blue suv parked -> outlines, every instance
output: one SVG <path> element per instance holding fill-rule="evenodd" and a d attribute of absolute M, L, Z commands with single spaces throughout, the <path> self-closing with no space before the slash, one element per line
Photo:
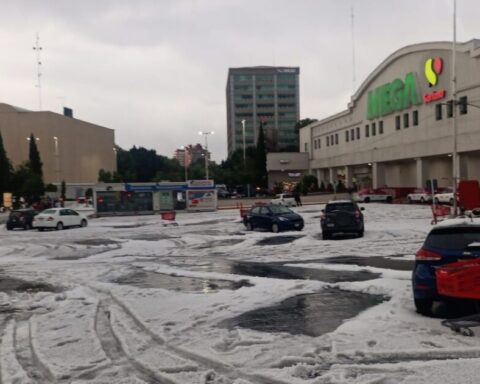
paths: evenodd
<path fill-rule="evenodd" d="M 416 254 L 416 258 L 412 276 L 412 286 L 415 306 L 418 313 L 428 316 L 432 314 L 432 305 L 434 301 L 442 301 L 446 299 L 438 294 L 436 286 L 436 267 L 462 260 L 480 257 L 480 221 L 477 219 L 452 219 L 443 221 L 432 229 L 428 235 L 422 247 Z"/>
<path fill-rule="evenodd" d="M 261 228 L 270 230 L 274 233 L 285 230 L 302 230 L 304 226 L 304 221 L 302 217 L 285 206 L 272 204 L 267 204 L 263 205 L 255 205 L 250 209 L 244 218 L 244 224 L 247 230 L 252 230 L 255 228 Z"/>

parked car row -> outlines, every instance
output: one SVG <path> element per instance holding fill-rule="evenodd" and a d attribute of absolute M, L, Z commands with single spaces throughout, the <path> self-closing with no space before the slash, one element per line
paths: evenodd
<path fill-rule="evenodd" d="M 26 209 L 20 209 L 11 211 L 6 223 L 7 230 L 12 230 L 17 228 L 21 228 L 27 230 L 34 228 L 38 229 L 40 231 L 47 229 L 52 229 L 61 230 L 65 228 L 76 227 L 86 227 L 88 224 L 88 220 L 86 216 L 70 208 L 49 208 L 39 213 L 35 209 L 28 208 Z"/>

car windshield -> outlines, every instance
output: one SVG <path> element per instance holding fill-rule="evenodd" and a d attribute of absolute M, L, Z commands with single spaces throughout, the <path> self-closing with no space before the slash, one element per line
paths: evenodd
<path fill-rule="evenodd" d="M 10 213 L 10 217 L 20 217 L 22 214 L 22 212 L 18 211 L 13 211 Z"/>
<path fill-rule="evenodd" d="M 438 248 L 450 250 L 458 249 L 463 250 L 469 245 L 476 242 L 480 242 L 480 227 L 465 228 L 465 227 L 455 228 L 443 228 L 432 231 L 425 241 L 425 246 L 429 248 Z"/>
<path fill-rule="evenodd" d="M 52 209 L 48 209 L 41 212 L 43 214 L 55 214 L 56 212 L 56 210 Z"/>
<path fill-rule="evenodd" d="M 293 213 L 290 209 L 284 206 L 280 205 L 273 205 L 269 207 L 274 214 L 284 214 Z"/>
<path fill-rule="evenodd" d="M 325 209 L 327 213 L 339 210 L 353 212 L 355 211 L 355 207 L 354 204 L 348 203 L 337 203 L 333 204 L 328 204 Z"/>

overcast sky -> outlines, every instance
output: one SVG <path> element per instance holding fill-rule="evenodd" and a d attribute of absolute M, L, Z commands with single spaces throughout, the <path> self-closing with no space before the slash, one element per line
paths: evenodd
<path fill-rule="evenodd" d="M 35 35 L 39 32 L 42 49 L 42 108 L 60 113 L 64 104 L 74 109 L 74 117 L 114 129 L 117 144 L 126 149 L 134 145 L 156 149 L 159 154 L 170 156 L 180 145 L 204 143 L 197 131 L 210 129 L 216 133 L 208 139 L 214 160 L 223 160 L 227 156 L 225 87 L 229 67 L 267 65 L 300 66 L 300 117 L 321 118 L 345 109 L 353 90 L 351 22 L 351 7 L 354 7 L 355 54 L 357 87 L 389 54 L 406 45 L 428 41 L 452 40 L 452 0 L 151 0 L 124 0 L 40 1 L 2 0 L 0 32 L 0 101 L 36 111 L 39 107 L 36 80 Z M 465 41 L 480 37 L 480 2 L 476 0 L 457 0 L 457 41 Z"/>

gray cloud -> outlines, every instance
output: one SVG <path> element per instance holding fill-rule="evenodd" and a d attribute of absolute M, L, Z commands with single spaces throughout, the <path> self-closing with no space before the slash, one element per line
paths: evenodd
<path fill-rule="evenodd" d="M 36 32 L 40 32 L 43 48 L 43 103 L 45 109 L 60 111 L 62 102 L 73 108 L 76 117 L 115 129 L 118 144 L 127 149 L 134 144 L 156 149 L 159 153 L 170 156 L 176 147 L 201 141 L 198 130 L 213 130 L 217 133 L 208 142 L 214 158 L 220 160 L 226 156 L 226 121 L 225 90 L 228 67 L 257 65 L 291 65 L 301 67 L 301 116 L 321 118 L 344 109 L 352 92 L 350 6 L 355 8 L 356 73 L 357 86 L 390 54 L 405 45 L 434 40 L 451 40 L 452 1 L 334 0 L 260 0 L 256 1 L 224 0 L 129 1 L 87 0 L 82 2 L 56 1 L 2 1 L 2 23 L 0 27 L 0 101 L 37 110 L 34 54 L 32 50 Z M 480 4 L 473 0 L 458 0 L 458 40 L 463 41 L 479 36 L 476 17 L 480 10 Z"/>

